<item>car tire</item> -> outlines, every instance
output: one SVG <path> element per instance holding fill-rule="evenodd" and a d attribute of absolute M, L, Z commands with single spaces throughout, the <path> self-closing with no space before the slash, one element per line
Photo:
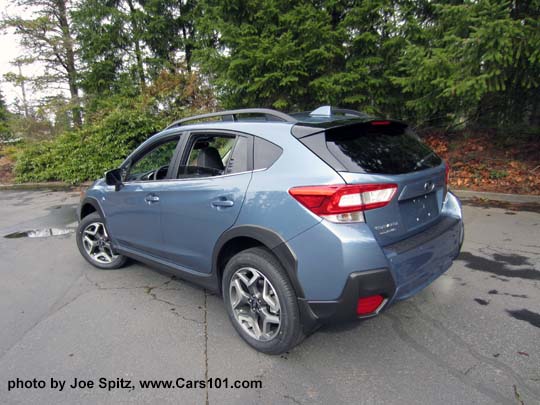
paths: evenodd
<path fill-rule="evenodd" d="M 274 255 L 264 248 L 256 247 L 241 252 L 232 257 L 225 266 L 222 281 L 223 298 L 230 319 L 238 334 L 251 346 L 261 352 L 274 355 L 283 353 L 291 349 L 304 339 L 296 293 L 284 269 Z"/>
<path fill-rule="evenodd" d="M 125 256 L 115 253 L 112 249 L 104 220 L 98 213 L 94 212 L 86 216 L 80 221 L 76 234 L 77 246 L 82 256 L 92 265 L 100 269 L 116 269 L 124 266 L 127 260 Z"/>

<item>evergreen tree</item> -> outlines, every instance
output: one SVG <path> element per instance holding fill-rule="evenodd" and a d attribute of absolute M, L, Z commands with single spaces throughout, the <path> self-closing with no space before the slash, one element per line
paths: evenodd
<path fill-rule="evenodd" d="M 114 94 L 123 91 L 126 87 L 133 88 L 140 87 L 137 78 L 130 75 L 132 63 L 134 59 L 130 25 L 125 11 L 120 9 L 118 3 L 104 0 L 83 0 L 72 14 L 74 29 L 80 50 L 81 64 L 81 85 L 86 93 L 91 96 L 96 95 L 100 96 Z"/>
<path fill-rule="evenodd" d="M 254 0 L 225 2 L 206 0 L 201 3 L 204 10 L 198 22 L 204 48 L 199 54 L 204 69 L 214 80 L 226 106 L 262 105 L 285 109 L 307 109 L 322 104 L 332 104 L 381 113 L 402 113 L 403 95 L 392 79 L 397 72 L 397 63 L 402 53 L 407 28 L 402 22 L 410 11 L 406 7 L 412 7 L 409 3 L 389 0 L 369 0 L 362 2 L 330 0 L 288 2 L 281 0 L 262 1 Z"/>
<path fill-rule="evenodd" d="M 407 95 L 406 105 L 420 120 L 441 119 L 445 121 L 478 121 L 495 125 L 525 122 L 540 113 L 538 103 L 540 80 L 540 4 L 538 0 L 510 2 L 503 0 L 480 0 L 455 3 L 435 3 L 433 19 L 416 21 L 421 30 L 417 38 L 409 38 L 400 59 L 401 73 L 395 80 Z"/>
<path fill-rule="evenodd" d="M 85 91 L 91 95 L 122 93 L 138 93 L 157 77 L 163 69 L 173 71 L 181 64 L 190 72 L 192 61 L 192 53 L 195 46 L 195 34 L 194 19 L 195 1 L 189 0 L 180 2 L 169 0 L 83 0 L 73 14 L 74 23 L 80 48 L 83 65 L 82 83 Z"/>
<path fill-rule="evenodd" d="M 2 92 L 0 90 L 0 140 L 5 140 L 10 139 L 12 135 L 9 126 L 8 121 L 10 112 L 7 109 Z"/>
<path fill-rule="evenodd" d="M 0 26 L 4 28 L 14 28 L 16 33 L 20 38 L 20 43 L 27 52 L 24 58 L 18 60 L 30 64 L 37 62 L 45 66 L 45 73 L 34 79 L 34 84 L 40 88 L 46 88 L 55 84 L 67 84 L 71 98 L 72 112 L 72 120 L 76 127 L 82 125 L 82 119 L 80 107 L 76 49 L 73 36 L 69 12 L 71 5 L 70 0 L 13 0 L 15 4 L 29 9 L 33 12 L 30 17 L 8 16 L 2 20 Z"/>
<path fill-rule="evenodd" d="M 447 125 L 464 121 L 470 124 L 505 125 L 514 123 L 540 125 L 540 0 L 435 0 L 364 0 L 360 2 L 345 0 L 182 0 L 82 0 L 72 4 L 65 0 L 15 0 L 38 11 L 36 19 L 8 18 L 3 24 L 18 28 L 28 50 L 48 64 L 50 72 L 59 71 L 75 91 L 71 99 L 78 99 L 78 85 L 84 90 L 87 111 L 111 107 L 103 100 L 108 96 L 127 98 L 147 93 L 157 79 L 174 82 L 181 70 L 203 73 L 225 107 L 264 106 L 287 110 L 304 110 L 323 104 L 338 105 L 401 118 L 420 123 Z"/>
<path fill-rule="evenodd" d="M 540 0 L 519 0 L 511 3 L 505 0 L 488 0 L 451 2 L 443 1 L 367 0 L 360 2 L 328 0 L 287 2 L 283 0 L 235 0 L 224 2 L 213 0 L 200 0 L 197 24 L 200 35 L 198 56 L 203 68 L 217 88 L 224 104 L 231 107 L 262 105 L 291 110 L 308 108 L 327 103 L 361 109 L 381 114 L 392 115 L 419 122 L 442 125 L 464 121 L 497 125 L 540 122 Z"/>
<path fill-rule="evenodd" d="M 164 67 L 173 72 L 179 65 L 183 65 L 189 73 L 193 64 L 192 57 L 194 49 L 198 47 L 196 26 L 197 14 L 200 10 L 197 6 L 197 0 L 185 0 L 180 2 L 173 0 L 148 0 L 140 2 L 143 12 L 142 20 L 145 28 L 142 38 L 152 53 L 148 64 L 154 75 L 158 74 Z"/>

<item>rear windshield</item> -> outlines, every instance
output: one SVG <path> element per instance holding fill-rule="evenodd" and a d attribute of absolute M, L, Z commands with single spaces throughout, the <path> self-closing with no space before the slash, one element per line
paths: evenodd
<path fill-rule="evenodd" d="M 438 166 L 442 163 L 441 159 L 413 133 L 404 129 L 403 125 L 387 125 L 375 126 L 367 124 L 330 129 L 325 132 L 325 139 L 328 150 L 348 171 L 384 174 L 399 174 L 417 171 Z"/>

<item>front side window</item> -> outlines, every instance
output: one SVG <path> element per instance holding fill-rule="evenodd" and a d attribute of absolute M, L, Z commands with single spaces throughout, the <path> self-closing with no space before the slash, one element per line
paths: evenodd
<path fill-rule="evenodd" d="M 189 147 L 189 153 L 186 160 L 179 168 L 177 178 L 208 177 L 242 172 L 248 170 L 248 142 L 246 137 L 230 135 L 195 135 Z"/>
<path fill-rule="evenodd" d="M 166 177 L 169 165 L 174 155 L 175 150 L 178 143 L 178 138 L 174 138 L 160 144 L 153 148 L 147 151 L 134 162 L 130 166 L 127 171 L 126 177 L 126 181 L 152 181 L 164 179 Z"/>

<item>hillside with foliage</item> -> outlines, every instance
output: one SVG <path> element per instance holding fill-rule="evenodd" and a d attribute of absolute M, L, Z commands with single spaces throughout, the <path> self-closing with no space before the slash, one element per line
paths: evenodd
<path fill-rule="evenodd" d="M 25 51 L 14 63 L 14 72 L 4 77 L 23 94 L 11 108 L 10 133 L 25 140 L 18 148 L 15 170 L 18 181 L 60 180 L 78 182 L 101 176 L 103 171 L 118 164 L 137 143 L 164 127 L 167 122 L 189 114 L 222 108 L 269 107 L 285 111 L 309 110 L 319 105 L 329 104 L 407 120 L 422 133 L 447 135 L 455 130 L 479 135 L 478 139 L 498 138 L 499 144 L 539 145 L 540 133 L 540 0 L 480 0 L 440 1 L 372 0 L 352 1 L 330 0 L 295 1 L 273 0 L 186 0 L 181 2 L 166 0 L 11 0 L 34 12 L 25 16 L 5 15 L 0 27 L 16 32 Z M 25 77 L 25 66 L 37 63 L 46 68 L 41 76 Z M 43 89 L 48 96 L 31 104 L 26 93 Z M 539 160 L 538 154 L 528 157 L 524 180 Z M 453 144 L 448 140 L 426 136 L 429 142 Z M 462 186 L 474 186 L 472 179 Z"/>

